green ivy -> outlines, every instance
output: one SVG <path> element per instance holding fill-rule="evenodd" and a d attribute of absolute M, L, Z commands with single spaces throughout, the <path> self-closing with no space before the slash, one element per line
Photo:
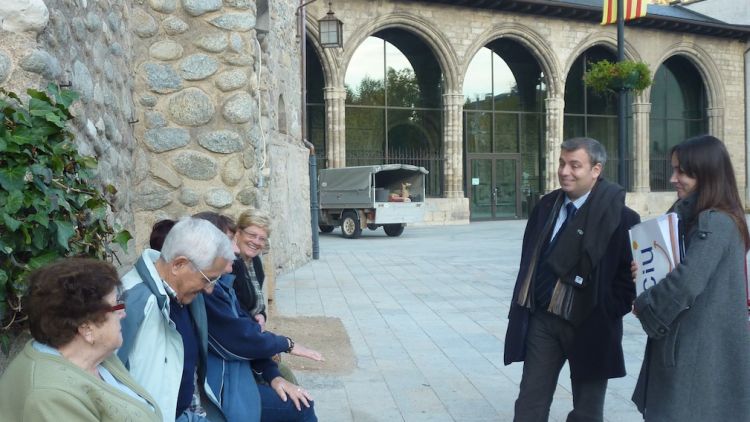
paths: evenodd
<path fill-rule="evenodd" d="M 29 100 L 25 105 L 18 95 L 0 88 L 0 215 L 0 343 L 6 347 L 8 330 L 21 328 L 25 319 L 22 299 L 28 289 L 27 276 L 29 272 L 61 257 L 82 255 L 110 260 L 115 256 L 109 246 L 113 242 L 125 249 L 132 236 L 125 229 L 117 232 L 107 221 L 109 211 L 113 211 L 111 200 L 117 190 L 108 184 L 101 193 L 93 184 L 97 163 L 94 157 L 80 156 L 77 151 L 72 134 L 65 125 L 73 117 L 68 109 L 78 98 L 78 93 L 49 84 L 46 93 L 32 89 L 27 90 Z"/>
<path fill-rule="evenodd" d="M 648 67 L 645 63 L 626 60 L 619 62 L 611 62 L 607 60 L 602 60 L 591 64 L 583 77 L 585 84 L 598 94 L 611 94 L 619 92 L 621 90 L 631 90 L 637 93 L 641 92 L 647 88 L 652 84 L 651 73 Z"/>

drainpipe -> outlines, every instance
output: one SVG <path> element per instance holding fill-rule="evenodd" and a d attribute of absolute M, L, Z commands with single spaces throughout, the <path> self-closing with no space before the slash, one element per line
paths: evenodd
<path fill-rule="evenodd" d="M 744 55 L 745 85 L 745 135 L 746 157 L 745 161 L 746 171 L 745 202 L 747 210 L 750 205 L 750 99 L 750 41 L 748 41 L 748 47 L 745 51 Z"/>
<path fill-rule="evenodd" d="M 300 4 L 297 9 L 298 21 L 298 32 L 300 39 L 300 77 L 301 91 L 300 102 L 301 106 L 300 115 L 300 123 L 302 142 L 309 150 L 310 209 L 311 215 L 312 247 L 312 258 L 315 260 L 319 259 L 319 234 L 318 227 L 319 211 L 317 185 L 317 166 L 314 145 L 307 140 L 306 105 L 306 34 L 305 25 L 306 17 L 305 6 L 317 0 L 310 1 L 300 0 Z"/>

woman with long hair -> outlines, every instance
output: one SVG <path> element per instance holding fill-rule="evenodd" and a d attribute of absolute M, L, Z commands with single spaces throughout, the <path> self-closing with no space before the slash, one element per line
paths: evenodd
<path fill-rule="evenodd" d="M 679 215 L 679 228 L 683 257 L 680 264 L 663 279 L 636 297 L 633 312 L 639 319 L 648 338 L 643 364 L 633 398 L 646 421 L 750 421 L 750 332 L 747 315 L 745 257 L 750 245 L 750 237 L 730 157 L 723 143 L 715 137 L 704 135 L 686 140 L 671 149 L 671 159 L 673 172 L 670 180 L 677 192 L 678 199 L 671 209 Z"/>

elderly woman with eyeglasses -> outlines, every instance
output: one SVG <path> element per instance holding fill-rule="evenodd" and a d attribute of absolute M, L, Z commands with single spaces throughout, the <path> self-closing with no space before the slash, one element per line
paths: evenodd
<path fill-rule="evenodd" d="M 260 255 L 266 247 L 270 233 L 270 217 L 263 211 L 251 208 L 241 213 L 237 220 L 237 228 L 235 234 L 235 241 L 240 251 L 240 259 L 235 260 L 232 273 L 236 276 L 234 287 L 241 306 L 246 313 L 257 320 L 261 327 L 265 327 L 267 316 L 265 309 L 265 300 L 262 289 L 265 276 Z"/>
<path fill-rule="evenodd" d="M 125 316 L 125 307 L 119 296 L 121 284 L 116 271 L 109 263 L 87 258 L 68 258 L 35 270 L 29 277 L 30 287 L 27 303 L 29 326 L 33 338 L 13 360 L 0 379 L 0 407 L 3 421 L 161 421 L 162 417 L 155 400 L 135 382 L 114 352 L 122 343 L 120 320 Z"/>

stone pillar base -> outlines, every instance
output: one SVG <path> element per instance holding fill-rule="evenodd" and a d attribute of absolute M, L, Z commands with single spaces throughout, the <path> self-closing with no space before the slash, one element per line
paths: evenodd
<path fill-rule="evenodd" d="M 468 198 L 426 198 L 425 205 L 426 206 L 425 219 L 423 223 L 417 223 L 414 225 L 446 225 L 469 224 L 470 211 Z"/>
<path fill-rule="evenodd" d="M 628 192 L 626 198 L 626 204 L 641 215 L 641 219 L 645 220 L 665 213 L 677 198 L 676 192 Z"/>

